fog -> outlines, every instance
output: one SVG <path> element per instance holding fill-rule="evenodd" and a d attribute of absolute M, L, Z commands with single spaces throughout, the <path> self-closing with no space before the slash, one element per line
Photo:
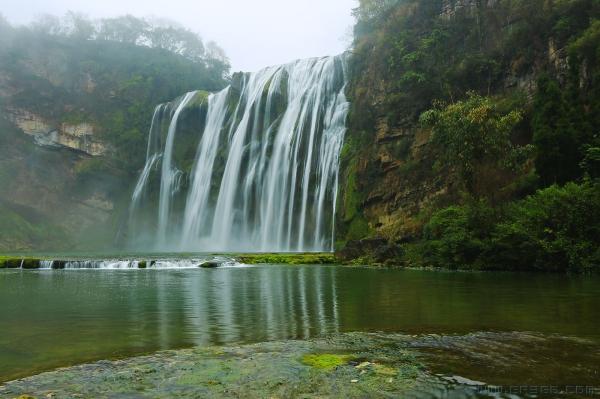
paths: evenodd
<path fill-rule="evenodd" d="M 12 25 L 28 25 L 39 12 L 62 16 L 69 10 L 85 12 L 91 19 L 116 17 L 122 15 L 131 14 L 137 17 L 152 15 L 169 18 L 200 34 L 206 42 L 213 40 L 225 50 L 231 61 L 232 71 L 255 71 L 267 66 L 286 63 L 295 59 L 340 54 L 346 49 L 347 43 L 344 39 L 353 21 L 350 10 L 356 6 L 357 0 L 305 0 L 301 1 L 257 0 L 253 1 L 241 0 L 177 0 L 167 1 L 145 0 L 105 0 L 101 2 L 84 2 L 77 0 L 22 0 L 13 2 L 5 2 L 0 11 Z"/>

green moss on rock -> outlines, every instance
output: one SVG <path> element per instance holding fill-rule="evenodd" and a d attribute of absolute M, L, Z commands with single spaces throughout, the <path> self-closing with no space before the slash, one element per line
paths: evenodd
<path fill-rule="evenodd" d="M 348 356 L 339 355 L 331 354 L 306 354 L 302 356 L 302 360 L 306 363 L 318 369 L 327 371 L 331 371 L 337 367 L 345 364 L 348 360 Z"/>

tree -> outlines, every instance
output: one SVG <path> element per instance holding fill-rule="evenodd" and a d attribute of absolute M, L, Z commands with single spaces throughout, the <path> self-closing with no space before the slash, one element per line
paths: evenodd
<path fill-rule="evenodd" d="M 438 103 L 438 107 L 421 114 L 420 121 L 423 127 L 432 127 L 430 141 L 441 149 L 441 156 L 437 159 L 441 165 L 453 167 L 468 193 L 474 196 L 476 201 L 485 197 L 489 200 L 496 215 L 496 208 L 503 200 L 500 196 L 502 190 L 510 181 L 513 176 L 511 172 L 517 170 L 517 158 L 526 155 L 528 147 L 514 148 L 510 141 L 510 135 L 513 129 L 522 120 L 521 111 L 515 109 L 506 115 L 501 115 L 491 100 L 469 92 L 469 99 L 445 106 Z"/>
<path fill-rule="evenodd" d="M 569 105 L 557 84 L 549 79 L 547 75 L 541 74 L 538 80 L 534 103 L 534 110 L 531 124 L 533 132 L 533 143 L 536 149 L 534 162 L 536 170 L 541 179 L 543 186 L 547 187 L 555 183 L 562 184 L 580 177 L 581 172 L 579 166 L 581 159 L 579 152 L 580 144 L 579 135 L 574 126 L 569 110 Z"/>
<path fill-rule="evenodd" d="M 127 15 L 114 18 L 101 19 L 99 23 L 99 30 L 97 34 L 97 39 L 117 41 L 138 44 L 142 44 L 145 33 L 149 27 L 149 24 L 143 19 L 127 14 Z"/>
<path fill-rule="evenodd" d="M 226 54 L 224 50 L 213 41 L 207 43 L 204 57 L 204 61 L 206 66 L 208 70 L 211 70 L 215 78 L 221 79 L 225 79 L 228 77 L 229 73 L 231 67 L 229 59 Z"/>
<path fill-rule="evenodd" d="M 395 5 L 400 1 L 396 0 L 358 0 L 359 6 L 352 9 L 352 16 L 354 16 L 357 21 L 367 21 L 381 19 L 382 16 Z"/>
<path fill-rule="evenodd" d="M 33 22 L 30 24 L 30 28 L 37 33 L 53 35 L 60 35 L 64 34 L 65 30 L 62 24 L 61 19 L 57 16 L 45 13 L 41 13 L 36 15 Z"/>
<path fill-rule="evenodd" d="M 64 24 L 65 26 L 66 34 L 71 37 L 77 38 L 83 40 L 87 40 L 92 38 L 95 32 L 94 24 L 87 14 L 80 12 L 71 11 L 69 10 L 63 18 L 65 22 Z"/>
<path fill-rule="evenodd" d="M 160 48 L 177 53 L 195 62 L 202 62 L 205 50 L 202 39 L 197 33 L 185 28 L 180 24 L 167 18 L 161 18 L 151 17 L 146 20 L 148 25 L 145 35 L 149 46 L 155 48 Z"/>

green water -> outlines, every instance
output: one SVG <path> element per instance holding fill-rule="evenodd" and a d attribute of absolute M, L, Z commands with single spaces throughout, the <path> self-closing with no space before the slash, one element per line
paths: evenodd
<path fill-rule="evenodd" d="M 0 382 L 59 367 L 100 359 L 124 357 L 163 349 L 212 344 L 243 343 L 294 338 L 306 338 L 322 333 L 357 331 L 382 331 L 414 334 L 529 331 L 600 341 L 600 279 L 579 276 L 516 274 L 459 273 L 319 266 L 258 265 L 260 266 L 211 269 L 125 270 L 0 270 Z"/>

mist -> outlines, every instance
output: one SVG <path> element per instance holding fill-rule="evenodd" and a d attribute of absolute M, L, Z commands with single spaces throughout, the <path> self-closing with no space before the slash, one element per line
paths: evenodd
<path fill-rule="evenodd" d="M 352 24 L 351 9 L 356 6 L 356 0 L 307 0 L 300 2 L 283 2 L 272 0 L 263 0 L 251 2 L 234 0 L 216 2 L 205 0 L 196 1 L 180 0 L 168 2 L 134 0 L 126 2 L 111 0 L 100 2 L 81 2 L 73 0 L 25 0 L 6 4 L 1 11 L 11 25 L 27 25 L 32 22 L 37 14 L 46 13 L 62 17 L 68 10 L 84 12 L 92 19 L 111 18 L 127 14 L 142 17 L 150 15 L 172 19 L 189 29 L 200 34 L 205 42 L 214 41 L 224 49 L 231 62 L 231 71 L 252 72 L 268 66 L 283 64 L 296 59 L 341 54 L 347 47 L 344 37 Z"/>

